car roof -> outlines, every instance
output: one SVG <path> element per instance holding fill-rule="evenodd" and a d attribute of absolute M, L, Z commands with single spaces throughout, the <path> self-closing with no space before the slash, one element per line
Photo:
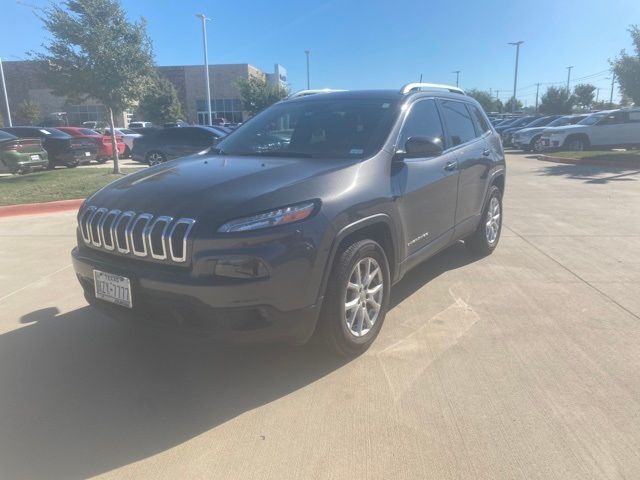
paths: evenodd
<path fill-rule="evenodd" d="M 311 95 L 300 96 L 283 100 L 283 102 L 298 102 L 321 101 L 328 98 L 335 99 L 366 99 L 401 102 L 405 100 L 423 97 L 433 97 L 433 96 L 450 99 L 467 101 L 471 103 L 476 103 L 472 97 L 459 93 L 438 89 L 415 90 L 404 94 L 397 90 L 393 89 L 377 89 L 375 90 L 349 90 L 341 91 L 321 92 Z"/>

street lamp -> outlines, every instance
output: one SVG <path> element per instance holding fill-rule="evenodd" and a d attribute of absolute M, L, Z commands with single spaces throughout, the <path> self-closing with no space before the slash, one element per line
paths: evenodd
<path fill-rule="evenodd" d="M 306 65 L 307 85 L 307 90 L 311 89 L 310 88 L 310 50 L 305 50 L 306 58 Z"/>
<path fill-rule="evenodd" d="M 457 70 L 452 72 L 452 73 L 456 74 L 456 87 L 460 86 L 459 85 L 459 75 L 461 72 L 460 70 Z"/>
<path fill-rule="evenodd" d="M 207 43 L 206 26 L 206 21 L 210 19 L 203 14 L 196 14 L 196 17 L 201 19 L 202 23 L 203 40 L 204 54 L 205 74 L 206 88 L 207 99 L 208 117 L 208 124 L 212 126 L 212 110 L 211 105 L 210 82 L 209 76 L 208 55 Z"/>
<path fill-rule="evenodd" d="M 570 82 L 571 72 L 572 68 L 574 68 L 573 66 L 570 66 L 566 67 L 568 71 L 567 82 L 566 91 L 567 89 L 567 94 L 569 93 L 570 89 Z"/>
<path fill-rule="evenodd" d="M 512 102 L 512 113 L 515 113 L 516 101 L 517 80 L 518 72 L 519 53 L 520 45 L 524 43 L 524 41 L 518 41 L 516 42 L 510 42 L 507 44 L 516 46 L 516 56 L 515 65 L 514 84 Z"/>
<path fill-rule="evenodd" d="M 0 78 L 2 82 L 4 97 L 6 107 L 7 119 L 8 127 L 12 127 L 12 122 L 10 109 L 8 96 L 6 86 L 6 82 L 3 69 L 2 63 L 2 59 L 0 57 Z"/>

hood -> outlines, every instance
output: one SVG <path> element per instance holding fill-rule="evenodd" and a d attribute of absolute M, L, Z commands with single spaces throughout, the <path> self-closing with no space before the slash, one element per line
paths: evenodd
<path fill-rule="evenodd" d="M 545 128 L 545 133 L 551 133 L 561 131 L 572 130 L 570 131 L 582 130 L 586 128 L 584 127 L 590 127 L 587 125 L 581 125 L 573 124 L 575 125 L 570 125 L 553 127 L 549 127 Z"/>
<path fill-rule="evenodd" d="M 312 184 L 324 175 L 336 175 L 335 183 L 341 183 L 341 173 L 358 162 L 352 161 L 263 157 L 194 155 L 172 161 L 131 174 L 106 186 L 87 199 L 87 204 L 111 209 L 130 210 L 174 217 L 206 218 L 210 221 L 222 221 L 316 198 L 318 193 Z"/>
<path fill-rule="evenodd" d="M 540 127 L 536 127 L 524 128 L 520 130 L 517 131 L 518 134 L 525 135 L 531 135 L 539 133 L 546 129 L 546 127 L 542 126 Z"/>

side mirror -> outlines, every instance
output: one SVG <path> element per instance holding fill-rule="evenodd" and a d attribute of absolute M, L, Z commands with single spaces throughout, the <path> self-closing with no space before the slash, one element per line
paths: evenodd
<path fill-rule="evenodd" d="M 417 158 L 434 157 L 442 154 L 443 150 L 442 139 L 435 137 L 415 136 L 413 137 L 409 137 L 406 142 L 404 148 L 404 152 L 398 152 L 396 156 L 400 159 L 409 158 Z"/>

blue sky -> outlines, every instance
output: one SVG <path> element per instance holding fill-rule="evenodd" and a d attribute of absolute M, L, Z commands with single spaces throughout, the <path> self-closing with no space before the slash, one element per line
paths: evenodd
<path fill-rule="evenodd" d="M 568 65 L 573 65 L 572 79 L 595 75 L 585 80 L 603 88 L 601 96 L 608 96 L 608 61 L 622 49 L 632 47 L 627 25 L 640 22 L 640 0 L 580 1 L 539 0 L 526 2 L 501 0 L 442 2 L 410 0 L 335 0 L 310 2 L 287 0 L 252 1 L 244 0 L 121 0 L 131 18 L 145 16 L 154 46 L 157 64 L 202 64 L 201 29 L 194 13 L 202 12 L 213 19 L 208 28 L 211 63 L 250 63 L 269 72 L 277 62 L 287 67 L 292 90 L 304 89 L 306 82 L 304 49 L 311 50 L 311 87 L 359 88 L 394 88 L 423 76 L 424 81 L 455 84 L 454 70 L 461 70 L 460 83 L 461 87 L 500 90 L 500 98 L 507 99 L 513 86 L 514 48 L 507 45 L 508 41 L 525 40 L 521 52 L 518 97 L 529 104 L 535 101 L 535 82 L 565 82 Z M 29 6 L 46 4 L 41 0 L 0 0 L 0 55 L 6 60 L 25 59 L 25 52 L 39 47 L 43 40 L 41 25 Z"/>

